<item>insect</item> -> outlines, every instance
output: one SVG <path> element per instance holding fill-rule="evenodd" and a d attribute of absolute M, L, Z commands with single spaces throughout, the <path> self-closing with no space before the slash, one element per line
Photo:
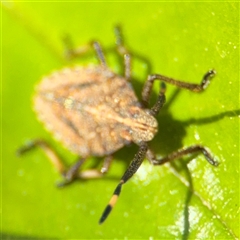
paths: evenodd
<path fill-rule="evenodd" d="M 120 194 L 123 185 L 131 178 L 141 165 L 145 157 L 154 165 L 161 165 L 192 153 L 202 153 L 208 162 L 214 166 L 219 164 L 206 147 L 199 145 L 195 145 L 178 150 L 162 158 L 157 158 L 152 150 L 148 147 L 148 142 L 152 140 L 158 131 L 158 122 L 155 118 L 163 106 L 165 101 L 165 92 L 166 88 L 164 82 L 195 92 L 200 92 L 206 89 L 215 74 L 215 70 L 210 70 L 204 75 L 200 84 L 188 83 L 157 74 L 149 75 L 142 90 L 142 100 L 138 101 L 131 84 L 131 55 L 123 43 L 123 39 L 119 28 L 116 28 L 117 50 L 120 55 L 124 58 L 124 76 L 120 76 L 111 71 L 107 65 L 101 46 L 98 42 L 93 42 L 92 44 L 96 52 L 97 57 L 100 62 L 100 66 L 88 67 L 78 67 L 66 68 L 56 72 L 46 77 L 37 85 L 34 100 L 34 108 L 40 120 L 56 139 L 63 143 L 68 149 L 77 154 L 79 158 L 73 166 L 68 169 L 63 163 L 56 153 L 46 141 L 39 139 L 31 141 L 28 145 L 22 147 L 17 151 L 20 155 L 36 147 L 41 147 L 45 152 L 51 161 L 64 178 L 64 182 L 59 185 L 63 186 L 78 178 L 83 179 L 102 177 L 108 170 L 113 159 L 113 153 L 124 146 L 130 143 L 135 143 L 139 148 L 129 166 L 123 175 L 101 217 L 98 223 L 103 223 L 113 208 Z M 80 168 L 89 156 L 93 156 L 104 157 L 103 165 L 100 171 L 96 169 L 91 169 L 80 172 Z M 153 106 L 149 106 L 149 100 L 153 85 L 155 81 L 161 81 L 161 85 L 157 100 Z M 79 52 L 69 48 L 68 52 L 71 56 L 78 55 Z"/>

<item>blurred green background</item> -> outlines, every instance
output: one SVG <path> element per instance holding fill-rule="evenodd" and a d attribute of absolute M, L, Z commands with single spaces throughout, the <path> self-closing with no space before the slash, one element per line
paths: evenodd
<path fill-rule="evenodd" d="M 108 2 L 68 2 L 1 2 L 2 13 L 2 159 L 2 239 L 22 238 L 27 239 L 43 238 L 48 239 L 167 239 L 238 239 L 239 233 L 239 3 L 228 2 L 194 3 L 167 2 L 151 3 L 124 2 L 120 3 Z M 121 23 L 126 44 L 135 57 L 133 64 L 133 84 L 139 97 L 142 85 L 149 73 L 159 73 L 186 81 L 199 83 L 203 75 L 209 68 L 217 69 L 217 74 L 207 91 L 201 94 L 195 94 L 185 90 L 178 91 L 175 87 L 167 86 L 167 104 L 159 115 L 159 133 L 151 144 L 157 155 L 165 155 L 179 148 L 196 143 L 206 145 L 218 158 L 221 164 L 216 169 L 207 163 L 202 155 L 192 156 L 161 167 L 152 167 L 146 160 L 131 181 L 123 187 L 122 194 L 113 212 L 103 225 L 98 225 L 98 220 L 118 181 L 137 150 L 136 146 L 127 147 L 117 152 L 112 168 L 107 176 L 99 180 L 79 181 L 63 189 L 58 189 L 53 185 L 62 178 L 53 170 L 45 155 L 39 150 L 33 151 L 20 158 L 15 157 L 15 150 L 30 138 L 42 137 L 51 142 L 69 165 L 77 158 L 50 137 L 37 120 L 32 110 L 31 98 L 34 91 L 34 85 L 44 76 L 67 65 L 77 64 L 97 63 L 93 52 L 88 56 L 73 63 L 64 59 L 62 38 L 65 34 L 69 34 L 76 46 L 84 44 L 95 38 L 101 42 L 110 66 L 116 72 L 121 73 L 122 65 L 113 50 L 115 41 L 112 27 Z M 90 158 L 87 168 L 101 159 Z M 153 98 L 157 96 L 158 84 L 155 84 Z"/>

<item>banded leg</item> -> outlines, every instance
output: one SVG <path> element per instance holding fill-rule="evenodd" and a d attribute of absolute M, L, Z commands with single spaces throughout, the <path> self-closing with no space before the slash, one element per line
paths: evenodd
<path fill-rule="evenodd" d="M 137 153 L 134 157 L 128 168 L 122 177 L 114 192 L 113 191 L 113 195 L 110 200 L 101 217 L 99 221 L 99 224 L 103 223 L 110 213 L 112 209 L 116 203 L 121 191 L 122 185 L 128 181 L 134 174 L 138 169 L 142 163 L 145 157 L 148 147 L 147 143 L 143 142 L 141 144 L 140 142 L 140 147 Z"/>
<path fill-rule="evenodd" d="M 176 86 L 180 88 L 188 89 L 189 90 L 195 92 L 200 92 L 206 89 L 210 82 L 213 77 L 215 76 L 216 72 L 215 70 L 209 70 L 204 76 L 200 84 L 196 84 L 183 82 L 178 80 L 161 75 L 157 74 L 151 75 L 149 75 L 147 80 L 143 88 L 142 93 L 142 97 L 143 103 L 145 107 L 148 107 L 150 95 L 152 90 L 153 84 L 155 80 L 159 80 Z"/>
<path fill-rule="evenodd" d="M 125 70 L 124 76 L 127 81 L 130 81 L 131 75 L 131 57 L 129 52 L 126 47 L 125 47 L 121 30 L 119 26 L 117 26 L 114 28 L 116 39 L 116 44 L 118 53 L 124 58 L 124 72 Z"/>
<path fill-rule="evenodd" d="M 215 159 L 214 157 L 206 147 L 199 145 L 194 145 L 189 147 L 181 149 L 180 149 L 166 156 L 159 159 L 157 159 L 155 155 L 150 149 L 148 150 L 146 155 L 149 161 L 154 165 L 161 165 L 167 162 L 171 162 L 172 161 L 180 158 L 190 154 L 198 153 L 202 153 L 206 159 L 210 164 L 214 166 L 218 166 L 219 164 Z"/>

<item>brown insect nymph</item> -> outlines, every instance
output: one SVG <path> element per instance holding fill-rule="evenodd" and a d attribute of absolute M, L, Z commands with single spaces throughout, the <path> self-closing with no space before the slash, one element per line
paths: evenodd
<path fill-rule="evenodd" d="M 158 130 L 158 124 L 155 117 L 159 112 L 165 101 L 165 82 L 196 92 L 201 92 L 207 87 L 211 79 L 215 74 L 215 70 L 210 70 L 205 74 L 201 83 L 197 84 L 187 83 L 157 74 L 149 75 L 142 91 L 142 101 L 138 101 L 131 84 L 131 59 L 129 53 L 123 44 L 122 38 L 119 30 L 117 27 L 117 49 L 120 55 L 124 57 L 125 74 L 124 77 L 118 75 L 114 73 L 108 68 L 101 48 L 98 42 L 92 42 L 100 62 L 100 66 L 67 68 L 56 72 L 46 77 L 37 85 L 34 100 L 34 108 L 39 118 L 50 132 L 70 150 L 81 157 L 69 170 L 64 164 L 55 152 L 46 141 L 37 139 L 19 149 L 17 153 L 21 154 L 33 148 L 38 146 L 42 148 L 48 156 L 51 161 L 65 179 L 61 186 L 69 183 L 78 178 L 84 179 L 89 178 L 96 178 L 100 177 L 108 171 L 110 164 L 113 158 L 112 154 L 123 146 L 133 142 L 139 146 L 138 150 L 115 190 L 111 199 L 100 219 L 99 223 L 103 223 L 115 204 L 121 191 L 122 185 L 128 181 L 138 169 L 142 163 L 145 157 L 154 165 L 160 165 L 188 154 L 198 152 L 202 153 L 210 164 L 217 166 L 218 163 L 205 147 L 198 145 L 194 145 L 174 152 L 165 157 L 158 159 L 148 146 L 148 142 L 152 140 Z M 79 170 L 82 165 L 89 156 L 97 156 L 104 157 L 104 161 L 103 166 L 100 171 L 96 169 L 92 169 L 80 172 Z M 161 87 L 159 93 L 156 103 L 149 108 L 149 100 L 153 84 L 157 80 L 162 81 Z M 71 56 L 82 54 L 83 51 L 74 50 L 69 47 L 68 54 Z"/>

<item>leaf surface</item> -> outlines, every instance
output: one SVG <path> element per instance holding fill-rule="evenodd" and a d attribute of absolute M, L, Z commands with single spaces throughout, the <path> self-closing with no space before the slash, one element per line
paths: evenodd
<path fill-rule="evenodd" d="M 130 2 L 97 2 L 93 3 L 75 2 L 19 2 L 2 2 L 2 68 L 3 72 L 2 95 L 3 152 L 2 165 L 2 228 L 3 238 L 13 238 L 102 239 L 237 239 L 239 235 L 239 68 L 239 3 L 227 2 L 199 3 L 162 2 L 156 3 Z M 103 225 L 98 226 L 98 220 L 122 174 L 138 149 L 134 146 L 125 148 L 116 153 L 113 165 L 108 175 L 100 180 L 79 181 L 63 189 L 57 189 L 53 183 L 61 180 L 57 172 L 52 169 L 45 155 L 39 150 L 30 152 L 20 159 L 15 156 L 15 150 L 28 139 L 40 137 L 49 140 L 69 165 L 77 158 L 54 141 L 37 120 L 32 110 L 31 97 L 34 91 L 34 86 L 43 76 L 74 62 L 67 62 L 62 56 L 63 49 L 62 38 L 67 33 L 78 47 L 94 39 L 99 40 L 105 50 L 108 63 L 113 70 L 120 73 L 123 66 L 112 49 L 114 45 L 113 27 L 120 22 L 122 26 L 126 44 L 133 54 L 133 84 L 139 97 L 147 74 L 158 73 L 198 84 L 205 72 L 211 68 L 216 69 L 217 75 L 205 93 L 196 94 L 167 85 L 167 103 L 159 115 L 159 133 L 151 143 L 152 148 L 158 156 L 167 154 L 181 147 L 199 144 L 206 145 L 219 160 L 220 165 L 216 168 L 208 164 L 202 155 L 196 155 L 159 167 L 153 167 L 146 160 L 131 181 L 124 185 L 120 199 L 112 213 Z M 73 63 L 75 64 L 97 63 L 92 51 L 88 56 Z M 156 98 L 159 87 L 156 82 L 152 102 Z M 90 158 L 88 167 L 101 159 Z M 151 71 L 146 63 L 151 63 Z"/>

